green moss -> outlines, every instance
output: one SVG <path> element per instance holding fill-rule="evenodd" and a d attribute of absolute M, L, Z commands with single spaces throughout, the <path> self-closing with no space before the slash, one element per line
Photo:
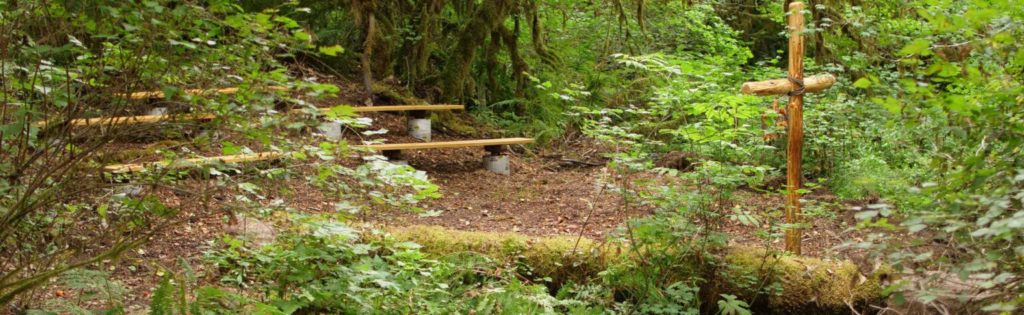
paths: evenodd
<path fill-rule="evenodd" d="M 451 112 L 439 112 L 434 114 L 434 120 L 441 126 L 453 132 L 461 135 L 475 137 L 480 135 L 481 131 L 470 123 L 468 123 L 463 119 Z"/>
<path fill-rule="evenodd" d="M 372 86 L 374 94 L 376 94 L 378 98 L 380 98 L 392 103 L 404 105 L 422 105 L 429 104 L 428 102 L 415 96 L 411 93 L 402 89 L 397 89 L 385 84 L 376 83 Z"/>
<path fill-rule="evenodd" d="M 768 307 L 774 311 L 805 312 L 812 310 L 821 313 L 847 312 L 849 308 L 848 304 L 861 306 L 882 300 L 882 284 L 892 274 L 890 270 L 884 268 L 869 275 L 862 274 L 857 265 L 850 261 L 838 261 L 798 256 L 781 256 L 769 254 L 762 249 L 734 248 L 725 257 L 725 262 L 730 265 L 749 268 L 759 277 L 767 277 L 782 285 L 782 294 L 768 297 Z"/>
<path fill-rule="evenodd" d="M 185 144 L 184 142 L 175 140 L 163 140 L 147 145 L 146 147 L 142 148 L 115 150 L 98 155 L 96 161 L 102 163 L 122 163 L 146 159 L 151 159 L 155 157 L 160 157 L 158 151 L 181 146 Z"/>

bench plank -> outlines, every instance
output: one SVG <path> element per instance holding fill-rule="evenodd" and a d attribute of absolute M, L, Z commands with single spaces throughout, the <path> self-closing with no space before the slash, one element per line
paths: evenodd
<path fill-rule="evenodd" d="M 393 105 L 371 106 L 352 107 L 355 112 L 388 112 L 411 111 L 432 111 L 455 110 L 465 110 L 465 105 L 445 104 L 439 104 L 435 105 Z M 327 111 L 331 108 L 322 108 L 321 111 Z"/>
<path fill-rule="evenodd" d="M 379 151 L 408 150 L 428 149 L 449 148 L 472 147 L 478 147 L 523 144 L 529 144 L 535 141 L 531 138 L 501 138 L 497 139 L 468 140 L 458 141 L 430 142 L 408 143 L 374 144 L 372 145 L 353 145 L 353 147 L 361 147 Z"/>

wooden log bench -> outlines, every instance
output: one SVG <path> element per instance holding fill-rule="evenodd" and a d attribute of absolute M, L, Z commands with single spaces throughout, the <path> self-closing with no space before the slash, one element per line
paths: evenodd
<path fill-rule="evenodd" d="M 401 143 L 383 144 L 363 145 L 357 146 L 381 152 L 386 157 L 394 163 L 405 163 L 402 151 L 449 148 L 482 147 L 489 154 L 483 157 L 483 163 L 484 168 L 492 172 L 504 175 L 510 175 L 511 171 L 509 163 L 509 157 L 505 153 L 504 148 L 510 145 L 517 145 L 530 144 L 536 141 L 531 138 L 500 138 L 496 139 L 489 139 L 412 143 Z"/>
<path fill-rule="evenodd" d="M 465 105 L 444 104 L 436 105 L 394 105 L 353 107 L 353 110 L 358 113 L 379 112 L 405 112 L 410 113 L 407 124 L 408 135 L 420 140 L 427 141 L 431 141 L 431 123 L 428 113 L 430 111 L 438 111 L 465 110 Z M 320 128 L 323 133 L 333 140 L 341 140 L 341 131 L 343 127 L 341 123 L 328 121 L 323 123 Z M 323 113 L 333 110 L 329 108 L 323 108 L 319 110 Z"/>
<path fill-rule="evenodd" d="M 366 145 L 360 146 L 380 152 L 384 156 L 395 163 L 405 163 L 402 151 L 415 150 L 449 148 L 474 147 L 483 147 L 489 154 L 483 157 L 483 165 L 485 169 L 499 174 L 508 175 L 511 173 L 508 156 L 504 154 L 504 147 L 508 145 L 532 144 L 535 140 L 531 138 L 501 138 L 499 139 L 488 139 L 455 141 L 412 143 L 381 144 L 371 145 Z"/>
<path fill-rule="evenodd" d="M 509 174 L 508 165 L 508 158 L 503 149 L 506 145 L 528 144 L 533 143 L 535 139 L 527 138 L 500 138 L 492 139 L 412 143 L 353 145 L 352 147 L 369 149 L 380 152 L 391 160 L 400 160 L 402 151 L 409 150 L 473 147 L 482 147 L 490 153 L 485 159 L 484 165 L 490 170 L 502 174 Z M 260 153 L 194 158 L 172 161 L 163 161 L 140 163 L 107 165 L 102 168 L 103 173 L 114 174 L 125 174 L 142 172 L 155 167 L 178 169 L 221 163 L 240 163 L 276 160 L 284 157 L 285 153 L 269 152 Z M 504 164 L 498 161 L 488 162 L 489 157 L 492 160 L 504 160 Z"/>

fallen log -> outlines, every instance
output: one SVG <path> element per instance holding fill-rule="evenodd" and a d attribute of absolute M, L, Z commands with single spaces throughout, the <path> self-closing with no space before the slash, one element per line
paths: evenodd
<path fill-rule="evenodd" d="M 273 152 L 258 152 L 260 153 L 207 157 L 191 158 L 187 159 L 163 161 L 123 164 L 107 165 L 102 168 L 102 173 L 117 174 L 125 174 L 142 172 L 155 167 L 178 169 L 207 165 L 217 163 L 239 163 L 275 160 L 285 156 L 285 153 Z"/>
<path fill-rule="evenodd" d="M 868 275 L 862 274 L 854 263 L 847 261 L 835 261 L 795 256 L 782 256 L 778 253 L 770 254 L 761 249 L 745 247 L 736 247 L 728 249 L 722 258 L 725 263 L 740 270 L 747 270 L 760 279 L 768 278 L 782 285 L 782 295 L 761 294 L 726 283 L 713 283 L 701 288 L 701 292 L 717 292 L 735 295 L 754 303 L 753 307 L 761 312 L 776 313 L 850 314 L 850 307 L 881 303 L 884 299 L 882 292 L 883 283 L 889 280 L 889 269 L 881 269 Z M 400 240 L 414 242 L 423 246 L 423 252 L 442 256 L 470 252 L 478 253 L 498 260 L 515 261 L 530 266 L 535 277 L 550 277 L 555 285 L 571 281 L 579 283 L 592 280 L 609 267 L 630 259 L 623 247 L 597 243 L 585 238 L 578 240 L 573 236 L 531 237 L 514 233 L 469 232 L 429 226 L 413 226 L 389 229 L 390 234 Z"/>
<path fill-rule="evenodd" d="M 186 121 L 206 121 L 215 119 L 217 116 L 213 114 L 163 114 L 161 115 L 147 115 L 131 116 L 84 118 L 72 119 L 65 122 L 72 127 L 81 127 L 105 125 L 118 125 L 137 124 L 156 123 L 175 120 Z M 369 106 L 351 107 L 352 111 L 357 113 L 372 112 L 389 112 L 424 111 L 465 110 L 465 105 L 442 104 L 437 105 L 403 105 Z M 38 121 L 34 124 L 40 128 L 47 128 L 54 125 L 59 125 L 63 122 L 59 120 L 52 120 L 50 121 Z M 334 109 L 334 107 L 317 109 L 323 114 L 326 114 Z M 156 92 L 139 92 L 142 93 L 158 93 Z M 293 112 L 299 112 L 298 109 Z"/>
<path fill-rule="evenodd" d="M 184 94 L 193 96 L 204 95 L 214 95 L 216 94 L 229 95 L 238 94 L 239 88 L 235 87 L 229 87 L 231 88 L 211 89 L 187 89 L 183 91 Z M 166 98 L 165 92 L 161 91 L 145 91 L 143 92 L 135 92 L 128 94 L 128 98 L 134 100 L 140 100 Z M 289 88 L 285 86 L 270 86 L 265 89 L 271 91 L 288 91 Z"/>
<path fill-rule="evenodd" d="M 73 127 L 104 126 L 107 125 L 120 125 L 139 124 L 156 123 L 175 120 L 188 121 L 202 121 L 214 119 L 216 116 L 212 114 L 181 114 L 179 115 L 147 115 L 131 116 L 109 117 L 85 118 L 68 120 L 67 124 Z M 60 125 L 61 121 L 39 121 L 34 124 L 40 128 L 47 128 L 54 125 Z"/>

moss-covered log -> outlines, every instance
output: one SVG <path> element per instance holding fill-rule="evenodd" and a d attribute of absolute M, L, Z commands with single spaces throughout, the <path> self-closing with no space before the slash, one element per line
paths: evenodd
<path fill-rule="evenodd" d="M 722 261 L 738 270 L 750 270 L 756 277 L 777 282 L 782 286 L 782 294 L 755 298 L 755 294 L 748 289 L 737 288 L 724 279 L 718 283 L 710 283 L 701 291 L 729 293 L 754 302 L 753 308 L 772 313 L 848 313 L 851 306 L 860 307 L 883 300 L 882 283 L 887 280 L 888 271 L 882 270 L 869 275 L 862 274 L 856 265 L 848 261 L 833 261 L 807 257 L 778 256 L 767 253 L 763 250 L 744 247 L 734 247 L 723 253 Z M 529 266 L 536 277 L 551 277 L 553 283 L 590 281 L 609 266 L 629 259 L 624 248 L 569 236 L 531 237 L 513 233 L 496 233 L 457 231 L 438 227 L 414 226 L 393 229 L 389 232 L 397 238 L 422 244 L 426 253 L 441 255 L 469 252 L 481 253 L 494 259 L 515 261 Z"/>

